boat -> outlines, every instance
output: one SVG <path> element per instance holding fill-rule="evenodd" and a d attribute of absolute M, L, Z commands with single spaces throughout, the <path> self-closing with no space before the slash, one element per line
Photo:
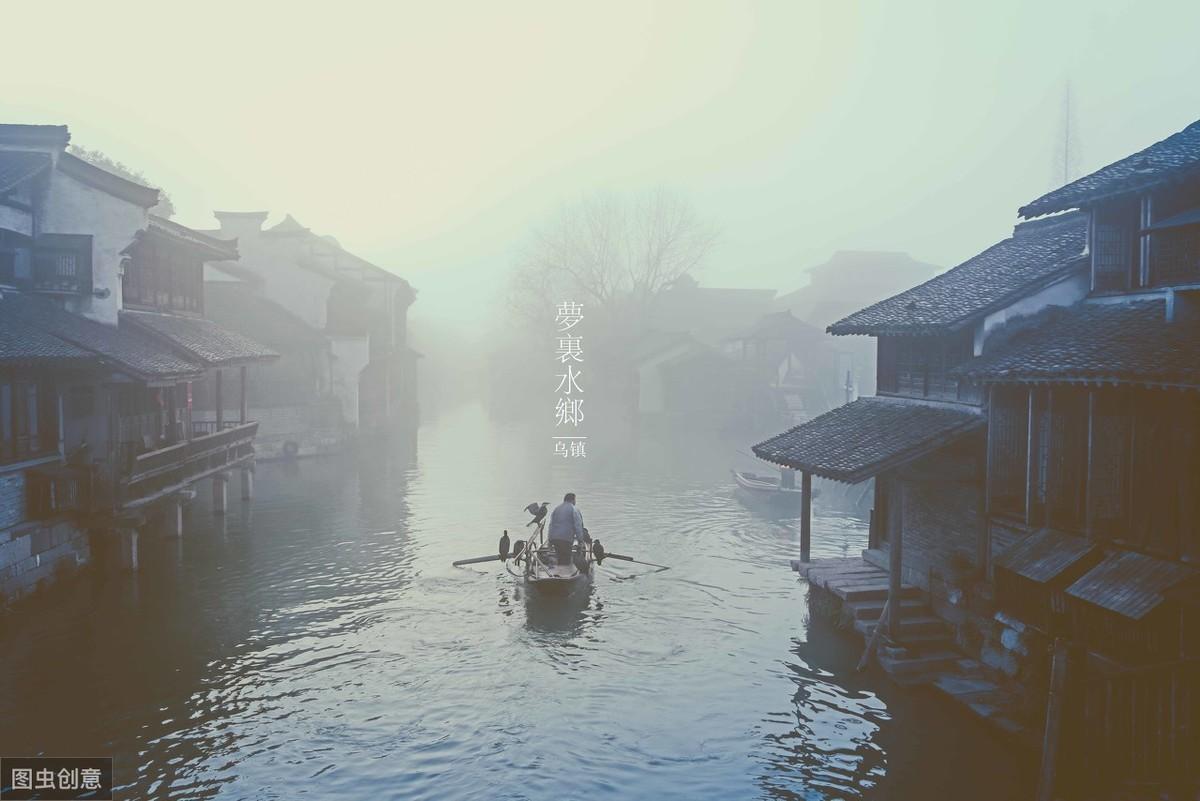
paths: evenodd
<path fill-rule="evenodd" d="M 731 470 L 738 487 L 751 493 L 756 497 L 784 500 L 799 500 L 804 496 L 801 487 L 788 487 L 782 486 L 780 477 L 764 476 L 746 471 Z"/>
<path fill-rule="evenodd" d="M 506 570 L 513 576 L 522 579 L 527 586 L 540 592 L 559 595 L 572 594 L 590 585 L 593 578 L 596 561 L 595 548 L 577 542 L 573 548 L 571 561 L 567 564 L 559 564 L 555 550 L 545 536 L 545 526 L 548 515 L 548 502 L 540 505 L 534 503 L 525 508 L 534 516 L 527 526 L 533 527 L 534 532 L 528 541 L 520 540 L 513 543 L 512 558 L 504 559 Z M 501 554 L 507 545 L 502 539 Z"/>

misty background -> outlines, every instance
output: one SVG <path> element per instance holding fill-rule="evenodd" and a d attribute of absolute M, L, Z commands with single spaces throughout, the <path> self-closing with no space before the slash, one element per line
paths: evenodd
<path fill-rule="evenodd" d="M 212 210 L 271 210 L 270 226 L 290 213 L 303 224 L 408 279 L 420 292 L 411 317 L 427 392 L 466 392 L 496 336 L 515 325 L 504 302 L 514 266 L 533 233 L 566 206 L 596 193 L 633 197 L 665 187 L 720 233 L 694 274 L 703 286 L 771 288 L 786 294 L 806 284 L 806 270 L 841 250 L 897 250 L 944 269 L 1008 235 L 1018 205 L 1061 182 L 1064 90 L 1070 84 L 1074 146 L 1069 165 L 1083 173 L 1173 133 L 1200 116 L 1195 32 L 1200 29 L 1200 4 L 1192 2 L 1017 2 L 1004 4 L 845 2 L 514 4 L 343 3 L 315 10 L 285 3 L 208 2 L 183 9 L 150 2 L 23 4 L 5 10 L 9 29 L 29 32 L 6 40 L 0 115 L 5 122 L 68 124 L 75 144 L 105 153 L 169 192 L 177 221 L 199 228 L 213 227 Z"/>

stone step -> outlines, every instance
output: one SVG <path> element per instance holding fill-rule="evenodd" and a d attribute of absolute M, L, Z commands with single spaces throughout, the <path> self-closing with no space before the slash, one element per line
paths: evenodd
<path fill-rule="evenodd" d="M 919 634 L 932 634 L 948 640 L 952 639 L 945 621 L 933 615 L 915 615 L 910 618 L 900 618 L 900 638 L 906 640 Z M 853 626 L 866 637 L 870 637 L 876 626 L 878 620 L 860 620 Z"/>
<path fill-rule="evenodd" d="M 922 631 L 907 631 L 902 629 L 898 646 L 924 650 L 942 650 L 955 647 L 953 639 L 946 630 Z M 870 637 L 875 627 L 874 623 L 860 621 L 855 624 L 855 629 L 866 637 Z"/>
<path fill-rule="evenodd" d="M 937 650 L 915 656 L 911 655 L 897 655 L 885 653 L 882 649 L 877 658 L 882 668 L 890 674 L 911 679 L 917 678 L 918 674 L 939 674 L 952 667 L 961 656 L 957 651 L 947 650 Z"/>
<path fill-rule="evenodd" d="M 875 599 L 873 600 L 856 601 L 846 602 L 845 607 L 854 619 L 875 621 L 879 619 L 887 599 Z M 931 615 L 930 607 L 923 601 L 918 599 L 902 599 L 901 606 L 903 615 Z"/>
<path fill-rule="evenodd" d="M 888 583 L 884 582 L 859 583 L 835 585 L 828 587 L 835 595 L 845 601 L 882 600 L 888 597 Z M 905 585 L 901 590 L 901 598 L 920 598 L 921 592 L 917 587 Z"/>

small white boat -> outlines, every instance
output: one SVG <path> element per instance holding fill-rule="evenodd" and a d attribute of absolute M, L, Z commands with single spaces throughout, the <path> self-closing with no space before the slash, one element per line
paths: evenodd
<path fill-rule="evenodd" d="M 780 477 L 764 476 L 745 471 L 731 470 L 737 486 L 757 496 L 790 500 L 800 500 L 804 493 L 800 487 L 788 487 L 782 486 Z"/>

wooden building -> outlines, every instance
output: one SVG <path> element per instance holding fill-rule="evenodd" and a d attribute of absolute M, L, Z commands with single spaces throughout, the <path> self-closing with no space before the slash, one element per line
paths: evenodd
<path fill-rule="evenodd" d="M 1019 211 L 1032 221 L 1018 225 L 1012 238 L 921 285 L 831 325 L 834 334 L 869 334 L 878 337 L 878 396 L 843 407 L 755 446 L 757 455 L 779 465 L 848 482 L 876 477 L 875 509 L 867 560 L 890 570 L 894 600 L 903 581 L 918 585 L 956 628 L 959 646 L 1024 682 L 1031 694 L 1045 698 L 1047 676 L 1062 678 L 1060 719 L 1066 770 L 1053 791 L 1063 796 L 1100 797 L 1120 787 L 1171 787 L 1193 794 L 1200 785 L 1200 126 L 1199 121 L 1179 133 L 1036 200 Z M 889 620 L 890 635 L 903 643 L 902 613 Z M 1050 671 L 1049 643 L 1057 641 L 1062 664 Z"/>
<path fill-rule="evenodd" d="M 64 151 L 70 135 L 63 126 L 0 126 L 0 326 L 6 333 L 0 352 L 0 502 L 0 595 L 23 596 L 57 572 L 88 561 L 95 535 L 106 545 L 118 538 L 127 566 L 136 567 L 136 530 L 150 518 L 164 518 L 175 533 L 181 528 L 181 492 L 203 478 L 212 478 L 218 510 L 223 510 L 228 471 L 243 467 L 247 492 L 257 424 L 242 414 L 214 426 L 191 419 L 192 390 L 208 382 L 222 392 L 222 371 L 271 360 L 274 351 L 203 318 L 202 273 L 204 260 L 237 258 L 236 247 L 148 214 L 159 193 L 88 164 Z"/>

